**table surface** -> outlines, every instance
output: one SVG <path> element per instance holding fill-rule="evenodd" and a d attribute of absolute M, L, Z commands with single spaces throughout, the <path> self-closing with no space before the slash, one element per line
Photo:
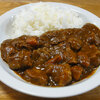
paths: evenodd
<path fill-rule="evenodd" d="M 26 95 L 22 93 L 16 91 L 3 84 L 4 83 L 0 82 L 0 100 L 46 100 L 46 98 L 33 97 L 33 96 Z M 87 10 L 93 13 L 99 17 L 100 17 L 100 0 L 41 0 L 42 1 L 46 1 L 61 2 L 66 3 L 78 6 Z M 21 5 L 34 2 L 39 2 L 40 0 L 0 0 L 0 15 L 4 13 L 9 10 Z M 67 98 L 54 99 L 57 100 L 100 100 L 100 86 L 88 92 L 81 95 L 76 96 Z M 52 100 L 51 98 L 50 100 Z"/>

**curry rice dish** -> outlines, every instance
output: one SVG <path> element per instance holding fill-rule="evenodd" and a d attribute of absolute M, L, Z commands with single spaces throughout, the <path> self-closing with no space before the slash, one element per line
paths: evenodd
<path fill-rule="evenodd" d="M 1 45 L 1 56 L 3 60 L 7 63 L 12 70 L 13 70 L 21 77 L 25 80 L 34 84 L 42 86 L 64 86 L 69 85 L 78 81 L 82 80 L 82 79 L 87 77 L 99 67 L 100 63 L 100 30 L 95 25 L 88 23 L 81 28 L 76 28 L 64 29 L 53 31 L 49 31 L 40 36 L 41 37 L 24 35 L 14 39 L 9 39 L 4 41 Z"/>

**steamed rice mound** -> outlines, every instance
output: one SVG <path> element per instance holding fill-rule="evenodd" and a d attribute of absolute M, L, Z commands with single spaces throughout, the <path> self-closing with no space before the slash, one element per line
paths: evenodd
<path fill-rule="evenodd" d="M 77 12 L 73 11 L 70 9 L 66 7 L 55 6 L 51 4 L 47 3 L 40 2 L 42 3 L 39 3 L 33 6 L 33 4 L 30 5 L 24 8 L 14 16 L 13 15 L 13 19 L 11 27 L 11 32 L 13 35 L 10 34 L 10 36 L 13 36 L 13 38 L 23 35 L 34 35 L 39 36 L 43 33 L 48 31 L 55 30 L 70 28 L 79 28 L 83 26 L 83 21 L 82 19 Z"/>

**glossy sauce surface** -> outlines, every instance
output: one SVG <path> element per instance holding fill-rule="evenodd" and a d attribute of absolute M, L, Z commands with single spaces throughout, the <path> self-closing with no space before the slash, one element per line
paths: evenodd
<path fill-rule="evenodd" d="M 1 55 L 4 61 L 6 61 L 11 69 L 13 70 L 25 80 L 34 84 L 44 86 L 65 86 L 74 83 L 87 77 L 92 73 L 93 73 L 100 64 L 100 30 L 95 25 L 88 23 L 81 28 L 65 29 L 53 31 L 50 31 L 45 33 L 39 37 L 33 36 L 27 36 L 25 35 L 15 39 L 5 40 L 1 45 Z"/>

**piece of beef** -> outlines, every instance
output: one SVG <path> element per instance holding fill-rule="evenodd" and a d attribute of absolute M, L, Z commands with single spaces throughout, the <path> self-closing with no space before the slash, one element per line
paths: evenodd
<path fill-rule="evenodd" d="M 93 33 L 95 32 L 90 32 L 92 33 L 90 34 L 85 38 L 87 38 L 86 41 L 91 44 L 96 44 L 94 45 L 100 46 L 100 35 L 99 37 L 100 32 L 97 34 Z"/>
<path fill-rule="evenodd" d="M 82 46 L 82 41 L 78 38 L 72 37 L 70 38 L 69 38 L 68 42 L 69 42 L 72 49 L 78 51 Z"/>
<path fill-rule="evenodd" d="M 63 86 L 69 84 L 72 79 L 71 71 L 70 68 L 69 64 L 59 64 L 61 65 L 53 64 L 48 64 L 46 68 L 46 71 L 47 75 L 51 76 L 53 80 L 54 82 L 55 80 L 55 83 L 59 86 Z"/>
<path fill-rule="evenodd" d="M 18 50 L 26 49 L 31 50 L 32 48 L 32 50 L 36 48 L 37 46 L 38 44 L 39 46 L 38 41 L 38 37 L 34 36 L 28 36 L 24 35 L 22 36 L 12 40 L 11 43 L 14 48 Z"/>
<path fill-rule="evenodd" d="M 36 50 L 33 50 L 32 57 L 34 63 L 32 64 L 35 66 L 41 65 L 48 61 L 51 57 L 53 55 L 50 55 L 50 49 L 46 47 L 42 47 L 44 48 L 40 48 Z"/>
<path fill-rule="evenodd" d="M 78 54 L 78 63 L 85 67 L 89 67 L 90 65 L 90 60 L 88 56 L 83 52 L 80 51 Z"/>
<path fill-rule="evenodd" d="M 71 67 L 71 70 L 73 78 L 77 81 L 78 80 L 79 80 L 82 74 L 83 68 L 79 66 L 75 66 Z"/>
<path fill-rule="evenodd" d="M 24 50 L 22 50 L 18 52 L 11 56 L 9 56 L 8 63 L 10 68 L 14 70 L 23 69 L 32 67 L 33 60 L 31 58 L 31 52 Z"/>
<path fill-rule="evenodd" d="M 82 49 L 78 54 L 79 54 L 79 56 L 81 51 L 82 54 L 86 56 L 84 57 L 88 59 L 86 59 L 87 65 L 88 67 L 89 65 L 98 66 L 100 63 L 100 50 L 94 45 L 84 45 L 84 47 Z M 82 62 L 82 61 L 81 60 L 81 62 Z"/>
<path fill-rule="evenodd" d="M 27 37 L 26 42 L 28 44 L 29 44 L 34 47 L 34 46 L 38 46 L 39 44 L 38 37 L 34 36 L 29 36 L 31 37 Z"/>
<path fill-rule="evenodd" d="M 67 47 L 65 52 L 63 54 L 63 58 L 67 63 L 72 64 L 77 64 L 77 57 L 76 53 L 71 50 L 70 47 Z"/>
<path fill-rule="evenodd" d="M 46 63 L 48 64 L 53 63 L 53 64 L 61 62 L 62 58 L 60 55 L 57 55 L 47 61 Z"/>
<path fill-rule="evenodd" d="M 32 79 L 30 79 L 31 81 L 32 82 L 38 85 L 46 86 L 48 82 L 48 78 L 45 72 L 45 71 L 40 70 L 35 67 L 31 68 L 33 69 L 27 69 L 25 73 Z"/>
<path fill-rule="evenodd" d="M 57 44 L 61 42 L 66 40 L 66 35 L 64 31 L 65 30 L 60 30 L 58 31 L 51 31 L 44 33 L 46 34 L 41 35 L 39 39 L 39 43 L 44 46 L 47 46 Z"/>
<path fill-rule="evenodd" d="M 11 43 L 11 39 L 7 40 L 5 40 L 1 45 L 1 56 L 4 61 L 8 62 L 9 56 L 10 56 L 16 53 L 18 51 L 16 50 L 15 49 L 10 43 Z"/>

